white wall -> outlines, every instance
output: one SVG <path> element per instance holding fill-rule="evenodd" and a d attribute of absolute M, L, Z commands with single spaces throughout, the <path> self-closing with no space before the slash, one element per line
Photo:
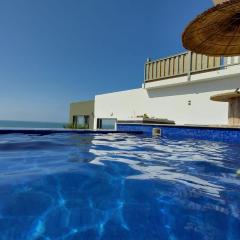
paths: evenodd
<path fill-rule="evenodd" d="M 234 90 L 240 86 L 240 76 L 236 76 L 229 78 L 214 79 L 207 81 L 186 82 L 180 85 L 161 87 L 147 90 L 141 88 L 132 90 L 100 95 L 95 96 L 95 123 L 97 118 L 116 118 L 119 120 L 131 120 L 136 119 L 137 116 L 146 113 L 151 117 L 166 118 L 170 120 L 174 120 L 177 124 L 228 124 L 228 103 L 214 102 L 210 100 L 210 96 L 220 93 Z M 188 101 L 191 101 L 191 106 L 188 105 Z"/>

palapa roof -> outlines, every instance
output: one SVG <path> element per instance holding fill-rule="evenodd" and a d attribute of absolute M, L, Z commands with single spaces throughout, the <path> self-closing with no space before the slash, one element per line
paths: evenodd
<path fill-rule="evenodd" d="M 184 32 L 182 36 L 183 46 L 189 50 L 194 52 L 211 56 L 233 56 L 240 55 L 240 0 L 214 0 L 217 5 L 211 8 L 200 15 L 188 25 Z"/>
<path fill-rule="evenodd" d="M 240 92 L 236 91 L 235 92 L 231 92 L 219 94 L 212 96 L 209 98 L 213 101 L 225 102 L 229 102 L 231 99 L 236 98 L 240 98 Z"/>

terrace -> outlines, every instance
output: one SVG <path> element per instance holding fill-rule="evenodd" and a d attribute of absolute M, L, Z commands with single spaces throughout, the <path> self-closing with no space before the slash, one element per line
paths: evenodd
<path fill-rule="evenodd" d="M 236 74 L 240 74 L 240 69 L 238 65 L 240 64 L 240 57 L 215 57 L 207 56 L 190 52 L 186 52 L 165 58 L 154 60 L 148 59 L 145 64 L 144 77 L 144 88 L 149 89 L 164 86 L 188 82 L 196 80 L 204 80 L 213 79 L 217 77 L 222 77 Z"/>

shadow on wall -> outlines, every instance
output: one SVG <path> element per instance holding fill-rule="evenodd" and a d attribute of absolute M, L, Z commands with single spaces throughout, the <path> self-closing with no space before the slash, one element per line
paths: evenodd
<path fill-rule="evenodd" d="M 190 84 L 186 83 L 185 85 L 170 87 L 166 87 L 160 89 L 162 90 L 156 89 L 151 89 L 147 90 L 148 97 L 150 98 L 154 98 L 171 96 L 197 94 L 210 92 L 232 90 L 240 87 L 240 79 L 235 78 L 231 78 L 229 79 L 221 79 L 213 80 L 206 82 L 190 82 Z"/>

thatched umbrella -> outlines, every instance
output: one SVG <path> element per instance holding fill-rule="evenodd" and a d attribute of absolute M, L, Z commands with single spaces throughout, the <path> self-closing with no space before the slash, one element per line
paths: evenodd
<path fill-rule="evenodd" d="M 183 45 L 187 49 L 197 53 L 213 56 L 233 56 L 240 55 L 240 0 L 214 0 L 215 6 L 206 11 L 200 15 L 188 25 L 184 32 L 182 37 Z"/>
<path fill-rule="evenodd" d="M 224 102 L 228 102 L 229 104 L 229 114 L 228 112 L 229 125 L 236 126 L 240 126 L 240 94 L 239 89 L 236 89 L 236 91 L 232 92 L 223 93 L 212 96 L 211 97 L 210 99 L 213 101 Z"/>
<path fill-rule="evenodd" d="M 213 0 L 213 1 L 215 5 L 220 4 L 224 2 L 230 1 L 228 0 Z"/>

